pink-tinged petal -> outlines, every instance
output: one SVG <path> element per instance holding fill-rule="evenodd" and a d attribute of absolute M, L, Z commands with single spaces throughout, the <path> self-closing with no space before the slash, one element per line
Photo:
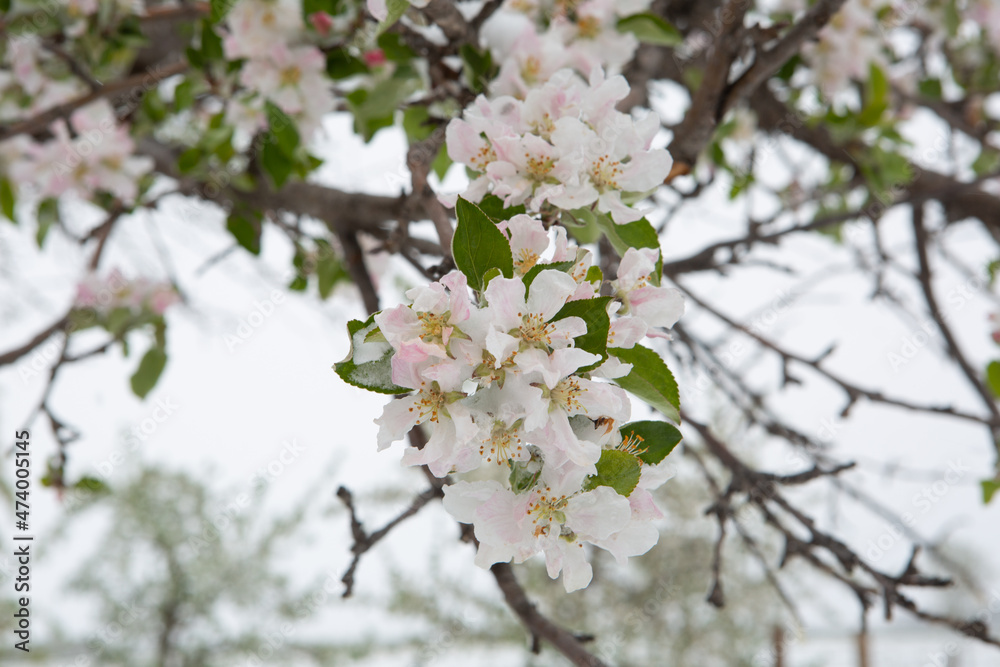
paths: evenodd
<path fill-rule="evenodd" d="M 648 325 L 645 320 L 634 317 L 623 316 L 619 318 L 612 320 L 607 341 L 608 347 L 613 347 L 629 349 L 633 347 L 646 336 Z"/>
<path fill-rule="evenodd" d="M 388 15 L 387 0 L 367 0 L 367 7 L 370 14 L 378 21 L 384 21 Z"/>
<path fill-rule="evenodd" d="M 616 356 L 609 355 L 608 359 L 599 367 L 590 372 L 591 376 L 595 378 L 611 379 L 615 379 L 627 376 L 633 370 L 633 364 L 621 362 Z"/>
<path fill-rule="evenodd" d="M 515 358 L 515 362 L 524 374 L 536 372 L 541 374 L 543 381 L 547 387 L 554 387 L 562 380 L 581 367 L 590 365 L 600 360 L 600 356 L 577 348 L 566 348 L 555 350 L 550 354 L 536 348 L 520 351 Z"/>
<path fill-rule="evenodd" d="M 680 291 L 674 288 L 647 286 L 633 290 L 628 296 L 630 309 L 634 316 L 643 320 L 651 326 L 669 328 L 673 326 L 683 314 L 685 309 L 684 299 Z"/>
<path fill-rule="evenodd" d="M 595 541 L 596 545 L 609 551 L 620 565 L 626 565 L 628 557 L 637 556 L 646 553 L 659 541 L 659 531 L 653 524 L 643 521 L 632 521 L 625 528 L 603 540 Z"/>
<path fill-rule="evenodd" d="M 415 408 L 419 398 L 418 396 L 409 396 L 391 401 L 384 407 L 382 415 L 374 421 L 379 427 L 377 439 L 378 450 L 382 450 L 388 447 L 392 443 L 401 439 L 411 430 L 416 423 L 419 413 Z"/>
<path fill-rule="evenodd" d="M 374 316 L 375 321 L 385 338 L 395 349 L 399 349 L 404 342 L 418 338 L 421 331 L 421 326 L 417 313 L 404 304 L 382 311 Z"/>
<path fill-rule="evenodd" d="M 449 296 L 441 283 L 436 282 L 425 286 L 424 285 L 413 288 L 406 292 L 406 297 L 412 300 L 412 309 L 417 312 L 423 312 L 437 314 L 441 314 L 448 310 L 449 306 Z"/>
<path fill-rule="evenodd" d="M 461 386 L 471 375 L 472 369 L 451 359 L 446 359 L 438 363 L 432 364 L 421 369 L 420 376 L 427 381 L 437 382 L 443 392 L 447 392 L 460 390 Z"/>
<path fill-rule="evenodd" d="M 550 321 L 565 304 L 568 297 L 576 290 L 577 284 L 568 274 L 552 269 L 541 271 L 537 275 L 532 283 L 527 303 L 528 312 L 542 315 L 543 321 Z"/>
<path fill-rule="evenodd" d="M 496 276 L 485 289 L 485 296 L 490 309 L 490 313 L 496 328 L 502 331 L 506 331 L 521 327 L 522 317 L 526 314 L 525 299 L 525 285 L 519 278 L 508 279 Z M 548 272 L 542 272 L 539 277 L 544 274 Z"/>
<path fill-rule="evenodd" d="M 581 390 L 576 399 L 581 409 L 575 414 L 585 414 L 593 418 L 600 416 L 608 417 L 623 422 L 629 420 L 631 409 L 631 404 L 625 391 L 615 385 L 579 378 L 577 381 Z"/>
<path fill-rule="evenodd" d="M 550 412 L 548 421 L 543 431 L 549 443 L 564 453 L 567 459 L 577 466 L 585 468 L 592 473 L 596 472 L 595 464 L 600 459 L 600 447 L 595 443 L 578 439 L 570 426 L 567 413 L 561 409 L 555 409 Z"/>
<path fill-rule="evenodd" d="M 616 190 L 612 190 L 600 194 L 598 201 L 598 210 L 605 213 L 608 213 L 616 224 L 626 224 L 643 218 L 643 213 L 626 205 L 622 202 L 620 192 Z"/>
<path fill-rule="evenodd" d="M 454 438 L 454 429 L 450 428 L 450 423 L 443 420 L 432 430 L 432 434 L 423 448 L 408 447 L 404 450 L 401 463 L 405 466 L 416 466 L 427 465 L 431 472 L 437 477 L 444 477 L 452 471 L 456 446 Z"/>
<path fill-rule="evenodd" d="M 585 549 L 578 542 L 566 544 L 562 565 L 564 587 L 567 593 L 582 589 L 588 586 L 592 579 L 593 573 L 592 566 L 586 559 Z"/>
<path fill-rule="evenodd" d="M 629 499 L 632 515 L 632 519 L 638 521 L 649 521 L 661 519 L 665 516 L 656 504 L 651 493 L 646 489 L 640 486 L 630 494 Z M 650 466 L 643 466 L 644 470 Z"/>
<path fill-rule="evenodd" d="M 563 348 L 569 346 L 574 338 L 584 335 L 587 331 L 587 326 L 585 321 L 581 317 L 571 316 L 559 320 L 553 323 L 552 331 L 549 336 L 552 348 Z"/>
<path fill-rule="evenodd" d="M 566 517 L 566 525 L 576 533 L 587 538 L 604 539 L 625 527 L 631 518 L 632 512 L 628 499 L 606 486 L 599 486 L 594 490 L 576 495 L 568 500 L 565 511 Z"/>
<path fill-rule="evenodd" d="M 492 545 L 480 542 L 474 561 L 477 566 L 487 570 L 493 563 L 505 562 L 510 562 L 515 556 L 515 551 L 510 545 Z"/>
<path fill-rule="evenodd" d="M 623 256 L 618 268 L 617 277 L 617 284 L 620 291 L 628 292 L 641 282 L 647 279 L 655 269 L 659 256 L 659 250 L 650 248 L 629 248 Z"/>
<path fill-rule="evenodd" d="M 676 468 L 672 462 L 663 461 L 655 465 L 644 465 L 642 468 L 641 477 L 639 483 L 639 488 L 644 489 L 653 489 L 657 488 L 676 475 Z"/>
<path fill-rule="evenodd" d="M 494 368 L 500 368 L 504 361 L 508 359 L 518 348 L 520 343 L 519 339 L 494 329 L 488 332 L 485 339 L 485 348 L 494 358 Z"/>
<path fill-rule="evenodd" d="M 398 353 L 391 358 L 391 376 L 392 382 L 398 386 L 416 389 L 420 387 L 423 381 L 421 375 L 421 365 L 413 362 L 407 361 Z M 406 356 L 411 356 L 408 349 Z"/>
<path fill-rule="evenodd" d="M 475 533 L 477 538 L 484 543 L 495 545 L 515 545 L 531 537 L 530 528 L 526 532 L 524 524 L 527 516 L 527 505 L 530 499 L 528 494 L 517 496 L 509 490 L 501 489 L 480 505 L 475 514 Z"/>
<path fill-rule="evenodd" d="M 445 509 L 458 521 L 462 523 L 472 523 L 475 518 L 475 513 L 482 503 L 505 488 L 498 482 L 490 480 L 473 482 L 461 481 L 442 487 L 444 495 L 442 502 Z"/>
<path fill-rule="evenodd" d="M 632 154 L 632 161 L 624 165 L 624 172 L 621 178 L 622 188 L 632 192 L 645 192 L 661 185 L 669 174 L 672 166 L 672 158 L 667 151 L 662 149 Z"/>

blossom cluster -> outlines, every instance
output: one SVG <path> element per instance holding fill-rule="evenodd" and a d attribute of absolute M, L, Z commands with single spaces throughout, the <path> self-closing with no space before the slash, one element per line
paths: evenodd
<path fill-rule="evenodd" d="M 812 67 L 815 82 L 828 99 L 848 86 L 851 80 L 865 80 L 868 76 L 870 63 L 875 63 L 884 69 L 886 65 L 884 54 L 884 38 L 879 28 L 879 10 L 887 5 L 886 0 L 848 0 L 820 31 L 818 42 L 805 45 L 803 55 Z"/>
<path fill-rule="evenodd" d="M 58 77 L 54 76 L 60 65 L 55 56 L 44 50 L 40 39 L 34 35 L 26 35 L 9 41 L 5 47 L 0 69 L 0 123 L 16 122 L 67 101 L 81 93 L 83 88 L 80 82 L 70 77 Z"/>
<path fill-rule="evenodd" d="M 465 274 L 456 270 L 431 285 L 413 288 L 406 294 L 413 302 L 382 311 L 352 335 L 352 361 L 359 370 L 390 354 L 391 384 L 410 394 L 390 402 L 379 419 L 378 447 L 382 450 L 422 423 L 428 430 L 426 445 L 406 449 L 402 460 L 409 465 L 426 465 L 435 476 L 469 472 L 470 478 L 445 487 L 445 507 L 461 522 L 473 523 L 480 545 L 476 562 L 485 567 L 500 561 L 520 561 L 544 551 L 550 577 L 563 572 L 567 591 L 586 587 L 592 576 L 583 545 L 588 543 L 607 549 L 620 559 L 643 553 L 655 544 L 659 534 L 649 520 L 662 516 L 648 493 L 670 476 L 666 465 L 644 463 L 635 455 L 644 452 L 640 438 L 621 436 L 632 409 L 626 391 L 607 379 L 621 378 L 633 369 L 612 355 L 599 355 L 576 344 L 583 336 L 601 335 L 611 349 L 630 349 L 647 335 L 672 326 L 684 311 L 679 291 L 655 284 L 657 249 L 629 249 L 621 261 L 616 280 L 610 282 L 613 298 L 599 298 L 602 278 L 591 253 L 570 243 L 563 228 L 548 233 L 541 222 L 523 214 L 499 223 L 514 259 L 511 277 L 493 276 L 474 299 Z M 610 451 L 634 464 L 637 479 L 626 489 L 604 480 L 605 464 L 616 464 Z M 381 382 L 364 371 L 348 380 L 370 386 Z M 603 329 L 585 314 L 598 311 L 607 318 Z"/>
<path fill-rule="evenodd" d="M 100 99 L 76 110 L 69 116 L 69 123 L 62 119 L 57 120 L 49 127 L 54 138 L 41 142 L 22 136 L 10 143 L 12 162 L 8 169 L 16 182 L 33 184 L 39 197 L 58 197 L 70 193 L 89 200 L 97 193 L 106 192 L 125 202 L 134 202 L 138 195 L 138 179 L 153 169 L 153 159 L 134 155 L 135 145 L 126 126 L 119 122 L 108 100 Z"/>
<path fill-rule="evenodd" d="M 231 99 L 227 112 L 229 118 L 252 134 L 266 125 L 264 110 L 265 101 L 270 101 L 295 120 L 303 136 L 308 137 L 318 128 L 324 115 L 334 109 L 335 100 L 326 71 L 326 58 L 318 46 L 301 43 L 305 40 L 306 25 L 302 15 L 302 4 L 297 0 L 243 0 L 234 6 L 227 16 L 228 33 L 223 41 L 224 54 L 229 60 L 246 59 L 238 77 L 246 92 Z M 334 18 L 322 11 L 310 16 L 310 24 L 320 35 L 330 32 L 335 26 Z"/>
<path fill-rule="evenodd" d="M 569 67 L 586 76 L 597 66 L 611 73 L 619 73 L 626 64 L 631 61 L 638 47 L 638 41 L 632 33 L 618 31 L 617 24 L 619 18 L 636 14 L 649 8 L 650 0 L 588 0 L 584 2 L 567 2 L 563 0 L 508 0 L 486 32 L 487 40 L 501 65 L 499 74 L 490 87 L 494 95 L 509 95 L 522 98 L 532 89 L 548 80 L 558 70 Z M 514 40 L 505 39 L 510 34 L 517 35 Z"/>
<path fill-rule="evenodd" d="M 144 278 L 129 280 L 124 277 L 119 270 L 114 269 L 102 278 L 93 273 L 87 275 L 77 284 L 77 292 L 74 302 L 74 308 L 94 310 L 99 316 L 106 316 L 118 309 L 124 309 L 137 316 L 146 313 L 157 315 L 162 315 L 168 307 L 178 302 L 180 298 L 173 286 L 168 283 L 151 281 Z"/>
<path fill-rule="evenodd" d="M 489 192 L 503 199 L 506 206 L 525 204 L 532 212 L 544 212 L 546 207 L 565 210 L 594 207 L 620 224 L 639 220 L 643 214 L 625 202 L 660 186 L 669 173 L 673 161 L 667 151 L 650 146 L 661 125 L 655 112 L 636 119 L 614 108 L 630 92 L 626 80 L 619 75 L 606 78 L 600 69 L 594 69 L 588 82 L 567 68 L 554 74 L 545 83 L 529 91 L 522 100 L 503 95 L 488 99 L 483 95 L 459 117 L 450 122 L 445 133 L 449 156 L 477 174 L 463 196 L 476 202 Z"/>

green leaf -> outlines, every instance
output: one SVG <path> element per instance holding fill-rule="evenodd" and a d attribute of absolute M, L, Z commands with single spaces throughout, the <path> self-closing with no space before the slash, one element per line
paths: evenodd
<path fill-rule="evenodd" d="M 505 208 L 503 200 L 495 195 L 489 193 L 478 203 L 478 207 L 491 218 L 496 221 L 504 220 L 508 220 L 516 215 L 523 214 L 527 211 L 524 205 L 511 206 Z"/>
<path fill-rule="evenodd" d="M 132 316 L 130 307 L 124 306 L 120 306 L 112 309 L 105 318 L 104 323 L 104 328 L 117 339 L 122 339 L 123 335 L 131 325 L 135 325 L 135 321 Z"/>
<path fill-rule="evenodd" d="M 972 163 L 972 168 L 977 177 L 982 177 L 995 173 L 1000 167 L 1000 152 L 990 149 L 984 146 L 976 160 Z"/>
<path fill-rule="evenodd" d="M 638 458 L 645 463 L 652 465 L 660 463 L 676 446 L 683 439 L 680 432 L 674 425 L 661 421 L 637 421 L 622 426 L 620 430 L 623 440 L 630 438 L 641 441 L 635 443 L 639 449 Z"/>
<path fill-rule="evenodd" d="M 183 174 L 189 173 L 195 169 L 202 159 L 203 151 L 198 147 L 193 147 L 182 152 L 178 159 L 178 170 Z"/>
<path fill-rule="evenodd" d="M 651 13 L 642 13 L 620 19 L 617 24 L 618 32 L 632 32 L 641 42 L 661 46 L 679 46 L 684 40 L 683 35 L 673 26 L 661 17 Z"/>
<path fill-rule="evenodd" d="M 882 69 L 874 63 L 869 64 L 869 77 L 866 83 L 865 94 L 865 104 L 856 121 L 863 127 L 872 127 L 880 121 L 889 103 L 888 95 L 889 89 L 888 79 Z"/>
<path fill-rule="evenodd" d="M 0 178 L 0 213 L 10 221 L 16 224 L 15 211 L 15 207 L 16 199 L 11 181 L 6 178 Z"/>
<path fill-rule="evenodd" d="M 406 108 L 403 113 L 402 125 L 405 132 L 410 143 L 414 143 L 422 140 L 428 137 L 433 131 L 435 124 L 430 122 L 430 115 L 426 106 L 418 105 L 413 105 Z"/>
<path fill-rule="evenodd" d="M 83 476 L 73 486 L 74 489 L 81 491 L 98 495 L 105 495 L 111 492 L 110 488 L 100 479 L 90 476 Z"/>
<path fill-rule="evenodd" d="M 538 460 L 533 459 L 526 461 L 516 461 L 512 462 L 509 480 L 511 486 L 511 490 L 516 494 L 522 493 L 534 487 L 539 477 L 541 470 L 541 466 Z"/>
<path fill-rule="evenodd" d="M 316 266 L 316 272 L 320 297 L 325 300 L 332 293 L 333 289 L 338 282 L 349 280 L 349 275 L 340 259 L 326 240 L 318 239 L 317 243 L 319 250 Z"/>
<path fill-rule="evenodd" d="M 652 350 L 636 344 L 633 348 L 608 348 L 608 352 L 622 361 L 633 365 L 632 371 L 625 377 L 614 380 L 616 384 L 645 401 L 673 421 L 680 423 L 678 387 L 673 375 L 660 356 Z"/>
<path fill-rule="evenodd" d="M 385 33 L 378 36 L 376 43 L 387 60 L 400 63 L 409 61 L 415 58 L 417 55 L 410 47 L 403 43 L 400 35 L 393 33 Z"/>
<path fill-rule="evenodd" d="M 226 228 L 232 235 L 239 245 L 255 255 L 259 255 L 260 251 L 260 242 L 261 228 L 259 222 L 251 219 L 241 213 L 233 212 L 228 216 Z"/>
<path fill-rule="evenodd" d="M 634 455 L 618 450 L 603 450 L 599 460 L 596 464 L 597 474 L 587 478 L 583 488 L 589 491 L 601 486 L 609 486 L 620 495 L 628 497 L 638 484 L 641 474 L 641 465 L 639 459 Z"/>
<path fill-rule="evenodd" d="M 331 79 L 337 80 L 344 79 L 359 74 L 364 74 L 368 72 L 368 68 L 364 61 L 351 55 L 345 48 L 333 49 L 327 56 L 326 66 L 326 70 Z"/>
<path fill-rule="evenodd" d="M 377 34 L 383 33 L 400 19 L 410 6 L 409 0 L 387 0 L 387 17 L 377 25 Z"/>
<path fill-rule="evenodd" d="M 348 322 L 348 331 L 351 338 L 351 348 L 347 359 L 334 365 L 335 372 L 346 382 L 357 387 L 384 394 L 408 394 L 412 389 L 396 386 L 392 381 L 391 360 L 393 353 L 391 346 L 386 343 L 374 342 L 365 342 L 365 338 L 375 329 L 374 316 L 370 316 L 367 321 L 352 320 Z M 355 363 L 355 356 L 365 355 L 363 363 Z"/>
<path fill-rule="evenodd" d="M 156 384 L 167 362 L 166 350 L 161 347 L 155 346 L 147 351 L 140 362 L 138 369 L 131 378 L 131 386 L 133 393 L 143 400 Z"/>
<path fill-rule="evenodd" d="M 986 370 L 986 375 L 987 383 L 994 396 L 1000 398 L 1000 361 L 994 360 L 989 363 Z"/>
<path fill-rule="evenodd" d="M 981 484 L 983 495 L 983 504 L 989 504 L 994 496 L 1000 489 L 1000 480 L 982 480 Z"/>
<path fill-rule="evenodd" d="M 10 11 L 11 5 L 11 0 L 0 0 L 0 11 L 5 13 Z"/>
<path fill-rule="evenodd" d="M 661 251 L 658 234 L 649 221 L 644 218 L 624 225 L 615 224 L 607 215 L 598 215 L 597 224 L 605 234 L 619 256 L 623 256 L 629 248 L 653 248 Z M 662 273 L 662 252 L 657 261 L 655 270 L 651 277 L 651 282 L 655 285 L 659 286 Z"/>
<path fill-rule="evenodd" d="M 212 23 L 216 23 L 222 20 L 226 15 L 233 4 L 233 0 L 210 0 L 210 20 Z"/>
<path fill-rule="evenodd" d="M 294 164 L 290 158 L 276 145 L 276 142 L 266 142 L 260 154 L 261 163 L 263 168 L 271 178 L 276 189 L 280 189 L 288 179 L 293 170 Z"/>
<path fill-rule="evenodd" d="M 463 69 L 468 85 L 473 92 L 484 92 L 492 78 L 493 62 L 491 52 L 487 49 L 481 50 L 470 44 L 463 44 L 460 48 L 460 55 L 463 62 Z"/>
<path fill-rule="evenodd" d="M 295 152 L 299 145 L 300 138 L 294 121 L 276 105 L 269 101 L 264 104 L 269 124 L 270 137 L 277 146 L 285 156 L 291 159 L 295 157 Z"/>
<path fill-rule="evenodd" d="M 422 86 L 419 74 L 409 65 L 399 65 L 391 78 L 380 80 L 371 90 L 361 88 L 353 91 L 346 96 L 354 116 L 354 130 L 368 142 L 379 129 L 393 125 L 395 110 L 414 92 Z"/>
<path fill-rule="evenodd" d="M 553 318 L 553 321 L 573 316 L 582 318 L 587 326 L 587 332 L 575 339 L 575 347 L 601 356 L 601 360 L 575 372 L 580 373 L 594 369 L 606 360 L 608 355 L 607 342 L 610 320 L 607 310 L 607 306 L 612 297 L 599 297 L 590 299 L 583 299 L 567 302 Z"/>
<path fill-rule="evenodd" d="M 526 291 L 530 291 L 530 286 L 539 273 L 545 270 L 556 270 L 566 272 L 575 265 L 575 261 L 562 261 L 564 262 L 546 263 L 537 263 L 525 274 L 522 279 L 526 287 Z"/>
<path fill-rule="evenodd" d="M 59 220 L 59 207 L 56 199 L 50 197 L 41 201 L 38 207 L 37 214 L 38 225 L 36 233 L 36 241 L 39 248 L 42 248 L 49 231 L 53 225 Z"/>
<path fill-rule="evenodd" d="M 214 30 L 210 21 L 207 19 L 201 23 L 201 51 L 206 61 L 220 61 L 224 59 L 224 52 L 221 38 Z"/>
<path fill-rule="evenodd" d="M 941 99 L 943 94 L 942 91 L 942 81 L 938 78 L 929 78 L 921 80 L 918 84 L 918 90 L 922 96 L 932 99 Z"/>
<path fill-rule="evenodd" d="M 178 84 L 174 90 L 174 108 L 177 113 L 193 106 L 194 101 L 193 86 L 193 82 L 189 79 L 185 79 Z"/>
<path fill-rule="evenodd" d="M 452 251 L 456 266 L 466 275 L 469 285 L 478 291 L 485 289 L 483 278 L 490 269 L 497 268 L 505 278 L 513 278 L 513 257 L 509 242 L 490 217 L 474 204 L 460 197 L 455 209 L 458 221 L 452 243 Z"/>

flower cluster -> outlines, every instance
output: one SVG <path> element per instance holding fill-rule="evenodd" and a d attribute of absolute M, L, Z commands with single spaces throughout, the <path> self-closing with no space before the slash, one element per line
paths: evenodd
<path fill-rule="evenodd" d="M 463 196 L 476 202 L 489 192 L 502 198 L 508 207 L 524 203 L 532 212 L 544 212 L 545 207 L 567 210 L 594 207 L 620 224 L 639 220 L 643 215 L 624 201 L 659 187 L 670 172 L 672 160 L 667 150 L 650 148 L 661 124 L 653 112 L 637 120 L 616 110 L 614 106 L 628 94 L 629 86 L 622 76 L 605 77 L 599 68 L 593 71 L 587 83 L 570 70 L 557 71 L 547 82 L 529 91 L 522 101 L 505 95 L 489 99 L 483 96 L 447 126 L 446 139 L 450 157 L 478 174 Z"/>
<path fill-rule="evenodd" d="M 884 39 L 879 27 L 879 10 L 887 4 L 884 0 L 848 0 L 820 31 L 816 44 L 807 44 L 802 53 L 812 66 L 815 82 L 828 99 L 847 87 L 851 80 L 865 80 L 868 76 L 870 63 L 875 63 L 885 69 L 886 61 L 883 53 Z"/>
<path fill-rule="evenodd" d="M 0 66 L 0 122 L 5 123 L 18 121 L 67 101 L 81 93 L 82 87 L 79 82 L 70 77 L 55 78 L 53 73 L 58 71 L 60 65 L 54 55 L 43 50 L 40 38 L 32 34 L 8 41 Z"/>
<path fill-rule="evenodd" d="M 484 567 L 498 561 L 521 561 L 543 551 L 552 578 L 562 570 L 567 591 L 587 586 L 592 574 L 582 546 L 587 542 L 611 551 L 619 560 L 643 553 L 656 544 L 658 533 L 648 520 L 661 516 L 648 493 L 668 476 L 661 457 L 641 459 L 643 440 L 623 428 L 632 410 L 624 389 L 606 380 L 624 377 L 633 369 L 607 350 L 628 350 L 659 328 L 672 326 L 684 311 L 678 290 L 657 286 L 655 276 L 658 249 L 631 249 L 624 254 L 616 280 L 609 284 L 614 297 L 599 297 L 603 280 L 590 252 L 569 243 L 564 229 L 547 232 L 541 222 L 523 214 L 499 223 L 513 260 L 510 276 L 494 275 L 473 298 L 466 274 L 455 270 L 437 282 L 408 291 L 412 304 L 386 309 L 353 331 L 350 381 L 369 388 L 391 384 L 371 371 L 384 358 L 395 390 L 410 393 L 389 403 L 379 419 L 378 447 L 384 449 L 422 423 L 429 431 L 423 448 L 407 448 L 402 458 L 407 465 L 426 465 L 435 476 L 476 471 L 478 478 L 445 487 L 445 507 L 460 521 L 473 523 L 480 545 L 477 562 Z M 622 486 L 622 465 L 635 479 Z"/>
<path fill-rule="evenodd" d="M 168 307 L 178 302 L 180 297 L 170 283 L 153 282 L 143 278 L 128 280 L 115 268 L 106 276 L 102 278 L 90 273 L 78 283 L 74 308 L 94 310 L 99 316 L 106 316 L 116 309 L 124 309 L 135 315 L 145 314 L 162 315 Z"/>
<path fill-rule="evenodd" d="M 71 192 L 88 200 L 99 192 L 106 192 L 125 202 L 131 203 L 138 197 L 138 179 L 153 170 L 152 158 L 133 155 L 135 146 L 127 127 L 118 121 L 110 104 L 102 99 L 77 109 L 69 117 L 69 127 L 63 119 L 55 121 L 50 127 L 53 139 L 40 143 L 29 139 L 21 142 L 19 154 L 10 166 L 10 172 L 18 183 L 33 183 L 41 197 L 58 197 Z"/>
<path fill-rule="evenodd" d="M 563 68 L 570 68 L 587 76 L 596 66 L 617 74 L 633 57 L 639 45 L 635 35 L 617 30 L 617 19 L 647 10 L 651 0 L 588 0 L 584 2 L 508 0 L 487 35 L 487 40 L 501 64 L 500 72 L 490 88 L 494 95 L 509 95 L 522 98 L 533 88 L 545 82 L 557 71 Z M 503 39 L 506 34 L 518 35 L 513 41 Z"/>
<path fill-rule="evenodd" d="M 248 92 L 231 100 L 229 114 L 231 118 L 252 117 L 257 127 L 250 129 L 261 129 L 265 126 L 264 103 L 269 100 L 294 119 L 304 137 L 309 137 L 319 126 L 323 115 L 333 110 L 335 103 L 329 78 L 325 74 L 326 58 L 320 49 L 312 45 L 292 45 L 304 40 L 306 27 L 302 14 L 302 4 L 296 0 L 243 0 L 235 4 L 227 17 L 229 31 L 223 42 L 225 56 L 229 59 L 248 59 L 240 71 L 240 82 Z M 331 16 L 318 12 L 310 17 L 310 24 L 320 35 L 330 32 L 336 25 Z"/>

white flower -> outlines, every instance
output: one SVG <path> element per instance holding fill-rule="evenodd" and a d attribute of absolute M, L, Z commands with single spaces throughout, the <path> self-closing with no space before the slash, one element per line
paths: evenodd
<path fill-rule="evenodd" d="M 586 558 L 583 544 L 607 539 L 627 525 L 631 517 L 629 501 L 608 487 L 602 486 L 590 491 L 581 491 L 582 476 L 576 474 L 564 475 L 552 474 L 546 465 L 538 485 L 525 493 L 517 494 L 494 481 L 461 482 L 445 487 L 444 507 L 459 521 L 473 524 L 480 543 L 476 561 L 483 568 L 497 562 L 522 562 L 539 551 L 544 552 L 549 576 L 555 579 L 562 571 L 564 588 L 569 592 L 588 586 L 592 577 L 592 569 Z"/>
<path fill-rule="evenodd" d="M 309 46 L 290 48 L 284 43 L 278 43 L 259 53 L 244 66 L 240 74 L 240 80 L 243 85 L 258 92 L 296 120 L 302 137 L 306 139 L 318 128 L 323 115 L 333 110 L 335 102 L 325 70 L 326 62 L 324 55 L 319 49 Z"/>
<path fill-rule="evenodd" d="M 659 257 L 659 250 L 646 248 L 629 248 L 620 262 L 617 280 L 613 282 L 617 297 L 621 299 L 624 307 L 623 311 L 646 323 L 650 327 L 671 328 L 684 312 L 684 300 L 679 290 L 672 288 L 658 287 L 649 283 Z M 623 332 L 621 327 L 629 325 L 617 324 L 616 333 Z M 624 344 L 620 347 L 632 347 Z"/>
<path fill-rule="evenodd" d="M 495 277 L 485 289 L 485 298 L 488 305 L 487 318 L 492 326 L 485 335 L 484 346 L 499 363 L 515 353 L 534 347 L 558 349 L 572 345 L 573 339 L 586 332 L 586 323 L 580 317 L 568 317 L 555 321 L 551 320 L 565 304 L 567 299 L 577 288 L 575 281 L 565 273 L 554 270 L 543 270 L 535 278 L 526 299 L 524 283 L 520 277 L 510 279 Z"/>
<path fill-rule="evenodd" d="M 229 12 L 226 19 L 230 31 L 223 41 L 225 55 L 228 59 L 247 58 L 256 58 L 279 44 L 287 44 L 304 30 L 301 5 L 297 0 L 237 0 Z"/>

